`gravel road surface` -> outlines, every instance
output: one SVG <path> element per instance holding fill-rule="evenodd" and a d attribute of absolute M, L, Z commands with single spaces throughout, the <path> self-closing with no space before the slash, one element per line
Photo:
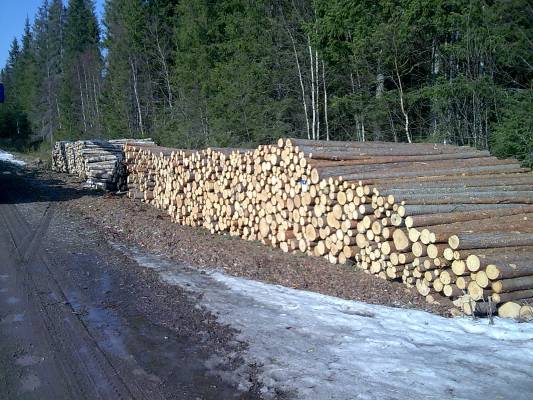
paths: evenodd
<path fill-rule="evenodd" d="M 235 339 L 236 331 L 217 322 L 214 316 L 198 305 L 197 297 L 177 287 L 163 284 L 154 272 L 141 269 L 136 263 L 113 248 L 99 233 L 76 214 L 71 214 L 63 204 L 73 198 L 91 193 L 61 188 L 60 182 L 37 180 L 28 172 L 9 164 L 1 163 L 0 172 L 0 399 L 29 399 L 50 400 L 69 399 L 260 399 L 256 365 L 245 364 L 241 355 L 248 345 Z M 221 379 L 223 372 L 238 369 L 240 382 Z"/>

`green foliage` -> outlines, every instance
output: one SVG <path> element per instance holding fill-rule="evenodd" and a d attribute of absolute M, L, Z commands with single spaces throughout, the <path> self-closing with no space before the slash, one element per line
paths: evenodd
<path fill-rule="evenodd" d="M 34 82 L 36 97 L 33 105 L 34 109 L 31 119 L 36 136 L 48 141 L 53 141 L 59 130 L 61 111 L 59 107 L 59 94 L 62 77 L 63 33 L 64 10 L 61 0 L 51 0 L 50 2 L 45 1 L 39 9 L 35 18 L 33 29 L 34 42 L 33 47 L 37 76 Z"/>
<path fill-rule="evenodd" d="M 23 38 L 23 45 L 21 49 L 18 42 L 15 38 L 11 45 L 6 66 L 2 71 L 1 78 L 5 86 L 5 104 L 0 104 L 0 138 L 8 139 L 10 146 L 17 148 L 21 148 L 27 145 L 30 139 L 32 133 L 31 124 L 28 116 L 31 111 L 34 98 L 34 92 L 29 82 L 35 79 L 34 72 L 34 62 L 31 52 L 31 34 L 29 30 L 27 20 L 25 31 Z"/>
<path fill-rule="evenodd" d="M 505 97 L 501 99 L 501 114 L 498 121 L 495 125 L 490 144 L 490 148 L 493 153 L 500 157 L 516 157 L 523 161 L 524 165 L 533 169 L 533 115 L 531 111 L 533 108 L 533 95 L 531 91 L 519 91 L 508 93 Z"/>
<path fill-rule="evenodd" d="M 275 100 L 272 85 L 273 55 L 272 30 L 271 18 L 267 13 L 267 2 L 257 2 L 252 5 L 245 1 L 219 2 L 219 7 L 215 11 L 219 18 L 214 21 L 215 38 L 213 45 L 215 63 L 207 79 L 210 92 L 208 113 L 212 115 L 210 127 L 216 134 L 213 143 L 224 145 L 252 144 L 271 141 L 275 136 L 275 132 L 286 130 L 279 118 L 283 112 L 283 102 Z"/>
<path fill-rule="evenodd" d="M 66 12 L 63 30 L 63 43 L 62 74 L 58 100 L 60 112 L 60 135 L 64 137 L 77 138 L 101 136 L 101 118 L 98 103 L 102 64 L 100 52 L 100 34 L 92 0 L 69 0 Z"/>
<path fill-rule="evenodd" d="M 318 17 L 315 23 L 316 40 L 330 61 L 351 74 L 351 90 L 336 90 L 332 102 L 335 113 L 332 117 L 336 126 L 358 132 L 366 126 L 366 137 L 406 140 L 403 132 L 409 130 L 414 140 L 437 140 L 486 148 L 493 133 L 501 136 L 501 123 L 499 117 L 505 105 L 497 99 L 510 95 L 516 88 L 531 94 L 531 26 L 532 8 L 523 0 L 515 2 L 459 1 L 454 2 L 405 0 L 397 2 L 314 1 Z M 384 78 L 383 93 L 378 92 L 380 73 Z M 372 97 L 383 96 L 383 101 L 375 102 Z M 522 128 L 530 131 L 531 125 Z"/>
<path fill-rule="evenodd" d="M 52 141 L 59 138 L 108 137 L 151 137 L 163 145 L 182 147 L 225 146 L 255 146 L 285 135 L 336 139 L 445 142 L 493 149 L 499 156 L 517 156 L 531 166 L 531 110 L 533 52 L 531 46 L 533 11 L 527 0 L 506 1 L 468 0 L 357 0 L 290 0 L 271 1 L 219 0 L 106 0 L 102 29 L 98 24 L 92 0 L 69 0 L 65 8 L 61 0 L 44 0 L 32 26 L 27 21 L 21 43 L 14 41 L 2 77 L 6 87 L 7 102 L 0 110 L 0 135 L 26 143 L 38 140 Z"/>
<path fill-rule="evenodd" d="M 11 107 L 7 107 L 4 105 L 0 105 L 0 138 L 8 140 L 10 145 L 17 149 L 24 148 L 28 143 L 31 132 L 30 124 L 27 118 L 27 115 L 19 109 L 15 109 Z"/>
<path fill-rule="evenodd" d="M 136 16 L 131 18 L 126 11 L 131 12 L 133 5 L 139 6 L 140 2 L 130 1 L 115 1 L 106 3 L 104 24 L 106 36 L 103 44 L 108 50 L 106 74 L 109 78 L 105 80 L 102 99 L 104 128 L 109 137 L 132 136 L 127 134 L 132 131 L 133 119 L 130 113 L 132 103 L 131 84 L 130 79 L 131 57 L 134 52 L 134 48 L 138 47 L 134 41 L 138 36 L 131 33 L 135 31 L 135 26 L 128 26 L 127 23 L 132 21 L 136 23 L 140 19 Z"/>
<path fill-rule="evenodd" d="M 69 0 L 66 12 L 66 16 L 64 30 L 64 47 L 66 62 L 70 61 L 69 59 L 74 58 L 87 51 L 90 51 L 99 46 L 100 34 L 98 24 L 94 10 L 94 5 L 92 0 Z"/>

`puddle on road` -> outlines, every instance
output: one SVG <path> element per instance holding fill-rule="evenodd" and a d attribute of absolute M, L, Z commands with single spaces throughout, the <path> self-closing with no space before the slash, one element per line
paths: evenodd
<path fill-rule="evenodd" d="M 142 354 L 148 358 L 143 361 L 157 365 L 156 370 L 163 370 L 171 374 L 170 378 L 180 381 L 186 376 L 186 382 L 193 381 L 200 385 L 209 383 L 209 376 L 214 375 L 220 377 L 222 381 L 238 387 L 244 394 L 251 388 L 253 383 L 250 377 L 252 364 L 238 358 L 238 365 L 232 365 L 233 359 L 237 357 L 237 353 L 221 354 L 211 351 L 203 361 L 200 356 L 205 351 L 206 339 L 209 335 L 208 331 L 197 332 L 197 336 L 203 337 L 199 346 L 194 338 L 182 335 L 176 337 L 176 332 L 161 329 L 157 326 L 151 326 L 148 330 L 140 329 L 140 337 L 147 342 L 143 343 L 147 348 L 159 347 L 160 354 L 158 359 L 154 359 L 150 351 Z M 114 243 L 110 243 L 117 251 L 133 260 L 141 267 L 153 270 L 157 272 L 161 281 L 167 284 L 179 287 L 192 293 L 201 293 L 209 289 L 218 288 L 223 291 L 227 289 L 225 285 L 210 278 L 213 271 L 195 269 L 186 264 L 170 260 L 160 255 L 153 255 L 133 247 L 128 247 Z M 219 384 L 216 398 L 234 398 L 235 394 L 229 386 Z M 239 349 L 243 342 L 238 337 L 238 333 L 231 343 Z M 190 306 L 203 312 L 204 308 L 195 300 Z M 154 334 L 153 330 L 162 332 L 159 336 Z M 211 310 L 211 315 L 216 315 L 215 310 Z M 226 322 L 221 325 L 232 326 Z M 249 398 L 245 395 L 237 398 Z M 188 368 L 184 369 L 185 364 Z"/>
<path fill-rule="evenodd" d="M 16 297 L 9 297 L 6 301 L 7 303 L 12 305 L 15 304 L 19 303 L 20 301 L 20 299 Z"/>
<path fill-rule="evenodd" d="M 130 300 L 126 303 L 118 283 L 107 272 L 94 277 L 93 284 L 97 283 L 97 288 L 84 287 L 82 292 L 75 290 L 65 290 L 65 294 L 72 307 L 89 329 L 92 335 L 105 352 L 124 362 L 134 376 L 156 384 L 172 382 L 172 386 L 190 387 L 192 392 L 204 393 L 206 399 L 225 398 L 240 398 L 240 391 L 236 394 L 232 386 L 233 382 L 221 382 L 215 377 L 221 371 L 207 368 L 205 360 L 205 342 L 197 343 L 196 339 L 180 333 L 165 326 L 154 323 L 145 314 L 138 310 L 136 303 Z M 177 267 L 173 263 L 165 262 L 155 258 L 145 257 L 143 265 L 160 273 Z M 128 255 L 132 254 L 128 249 Z M 112 246 L 118 250 L 117 246 Z"/>
<path fill-rule="evenodd" d="M 20 357 L 15 360 L 15 364 L 16 364 L 23 367 L 27 367 L 36 365 L 45 360 L 43 359 L 45 358 L 31 355 L 25 355 Z"/>
<path fill-rule="evenodd" d="M 127 359 L 131 357 L 122 338 L 127 335 L 127 329 L 123 325 L 115 314 L 109 310 L 94 307 L 90 307 L 86 316 L 81 317 L 102 336 L 99 342 L 106 351 L 122 359 Z"/>
<path fill-rule="evenodd" d="M 69 290 L 65 294 L 70 304 L 74 310 L 87 325 L 96 333 L 98 333 L 97 339 L 100 346 L 107 352 L 121 359 L 129 359 L 129 354 L 122 338 L 127 334 L 127 328 L 121 322 L 117 315 L 111 310 L 97 307 L 92 305 L 82 304 L 77 292 Z M 110 285 L 110 282 L 105 285 Z"/>
<path fill-rule="evenodd" d="M 24 392 L 30 392 L 34 391 L 40 387 L 41 387 L 41 381 L 39 377 L 33 374 L 29 374 L 21 379 L 21 391 Z"/>
<path fill-rule="evenodd" d="M 16 314 L 9 314 L 5 317 L 0 319 L 0 324 L 8 323 L 19 323 L 24 321 L 25 317 L 26 316 L 22 313 L 18 313 Z"/>

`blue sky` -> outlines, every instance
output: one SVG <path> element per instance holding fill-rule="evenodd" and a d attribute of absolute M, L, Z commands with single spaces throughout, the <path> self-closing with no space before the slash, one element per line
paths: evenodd
<path fill-rule="evenodd" d="M 23 32 L 25 19 L 28 15 L 32 23 L 35 14 L 40 5 L 42 4 L 43 0 L 0 0 L 0 69 L 4 66 L 8 55 L 10 44 L 15 36 L 20 39 Z M 97 12 L 100 18 L 103 12 L 103 4 L 105 0 L 95 0 Z M 66 4 L 69 0 L 62 0 Z"/>

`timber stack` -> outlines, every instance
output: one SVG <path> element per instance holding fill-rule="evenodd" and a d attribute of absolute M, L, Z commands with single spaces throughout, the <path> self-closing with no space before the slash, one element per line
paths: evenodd
<path fill-rule="evenodd" d="M 483 151 L 471 148 L 437 144 L 410 144 L 375 142 L 344 142 L 280 139 L 277 144 L 260 146 L 255 149 L 208 149 L 197 151 L 131 144 L 125 144 L 125 159 L 128 172 L 128 195 L 167 211 L 175 222 L 192 226 L 203 226 L 213 233 L 226 233 L 278 247 L 285 252 L 300 252 L 327 259 L 332 263 L 351 264 L 387 280 L 398 280 L 415 289 L 430 302 L 438 301 L 440 295 L 449 298 L 462 313 L 484 315 L 499 312 L 501 316 L 530 317 L 533 292 L 533 174 L 514 160 L 500 160 Z"/>
<path fill-rule="evenodd" d="M 98 140 L 62 141 L 56 142 L 52 151 L 52 170 L 75 175 L 85 180 L 92 187 L 108 190 L 126 190 L 126 171 L 123 162 L 123 148 L 126 143 L 142 143 L 153 144 L 152 139 L 116 139 L 114 140 Z"/>

